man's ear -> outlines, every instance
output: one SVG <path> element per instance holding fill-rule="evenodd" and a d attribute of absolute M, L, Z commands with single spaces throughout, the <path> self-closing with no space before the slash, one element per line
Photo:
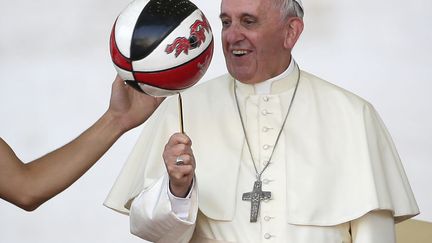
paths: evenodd
<path fill-rule="evenodd" d="M 304 24 L 302 19 L 297 17 L 290 17 L 287 22 L 286 31 L 285 36 L 284 47 L 290 49 L 291 51 L 294 47 L 303 30 Z"/>

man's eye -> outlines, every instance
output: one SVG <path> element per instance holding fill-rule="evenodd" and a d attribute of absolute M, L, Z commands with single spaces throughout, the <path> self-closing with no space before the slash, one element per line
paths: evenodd
<path fill-rule="evenodd" d="M 248 25 L 252 25 L 256 23 L 256 21 L 249 19 L 247 19 L 243 21 L 245 25 L 250 26 Z"/>
<path fill-rule="evenodd" d="M 226 20 L 222 20 L 221 22 L 223 27 L 225 27 L 229 26 L 230 22 L 231 21 Z"/>

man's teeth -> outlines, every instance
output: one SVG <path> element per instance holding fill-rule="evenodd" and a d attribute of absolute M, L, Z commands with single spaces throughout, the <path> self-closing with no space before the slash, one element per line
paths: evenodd
<path fill-rule="evenodd" d="M 234 50 L 231 52 L 235 55 L 243 55 L 247 54 L 247 51 L 245 50 Z"/>

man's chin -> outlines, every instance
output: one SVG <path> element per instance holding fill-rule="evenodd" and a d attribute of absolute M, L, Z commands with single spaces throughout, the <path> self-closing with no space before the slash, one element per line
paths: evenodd
<path fill-rule="evenodd" d="M 237 80 L 243 83 L 248 84 L 253 84 L 253 73 L 252 75 L 250 71 L 247 72 L 243 70 L 242 71 L 236 70 L 237 71 L 229 70 L 228 70 L 231 76 Z"/>

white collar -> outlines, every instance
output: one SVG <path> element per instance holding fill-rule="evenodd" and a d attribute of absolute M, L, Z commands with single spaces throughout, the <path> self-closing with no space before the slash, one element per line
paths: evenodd
<path fill-rule="evenodd" d="M 255 94 L 260 95 L 270 94 L 271 92 L 271 88 L 274 81 L 280 80 L 285 78 L 293 72 L 295 64 L 295 62 L 293 58 L 291 58 L 291 61 L 287 69 L 283 72 L 277 76 L 271 78 L 262 82 L 255 84 L 254 85 L 255 90 Z"/>
<path fill-rule="evenodd" d="M 278 84 L 276 90 L 280 90 L 278 91 L 281 92 L 286 89 L 290 87 L 292 82 L 287 82 L 289 83 L 283 82 L 276 82 L 282 80 L 287 79 L 287 77 L 294 73 L 296 65 L 296 63 L 292 57 L 291 61 L 287 69 L 277 76 L 271 78 L 256 84 L 246 84 L 241 82 L 237 80 L 235 80 L 236 85 L 247 93 L 252 94 L 263 95 L 267 95 L 272 93 L 272 87 L 277 85 L 272 85 L 274 84 Z"/>

